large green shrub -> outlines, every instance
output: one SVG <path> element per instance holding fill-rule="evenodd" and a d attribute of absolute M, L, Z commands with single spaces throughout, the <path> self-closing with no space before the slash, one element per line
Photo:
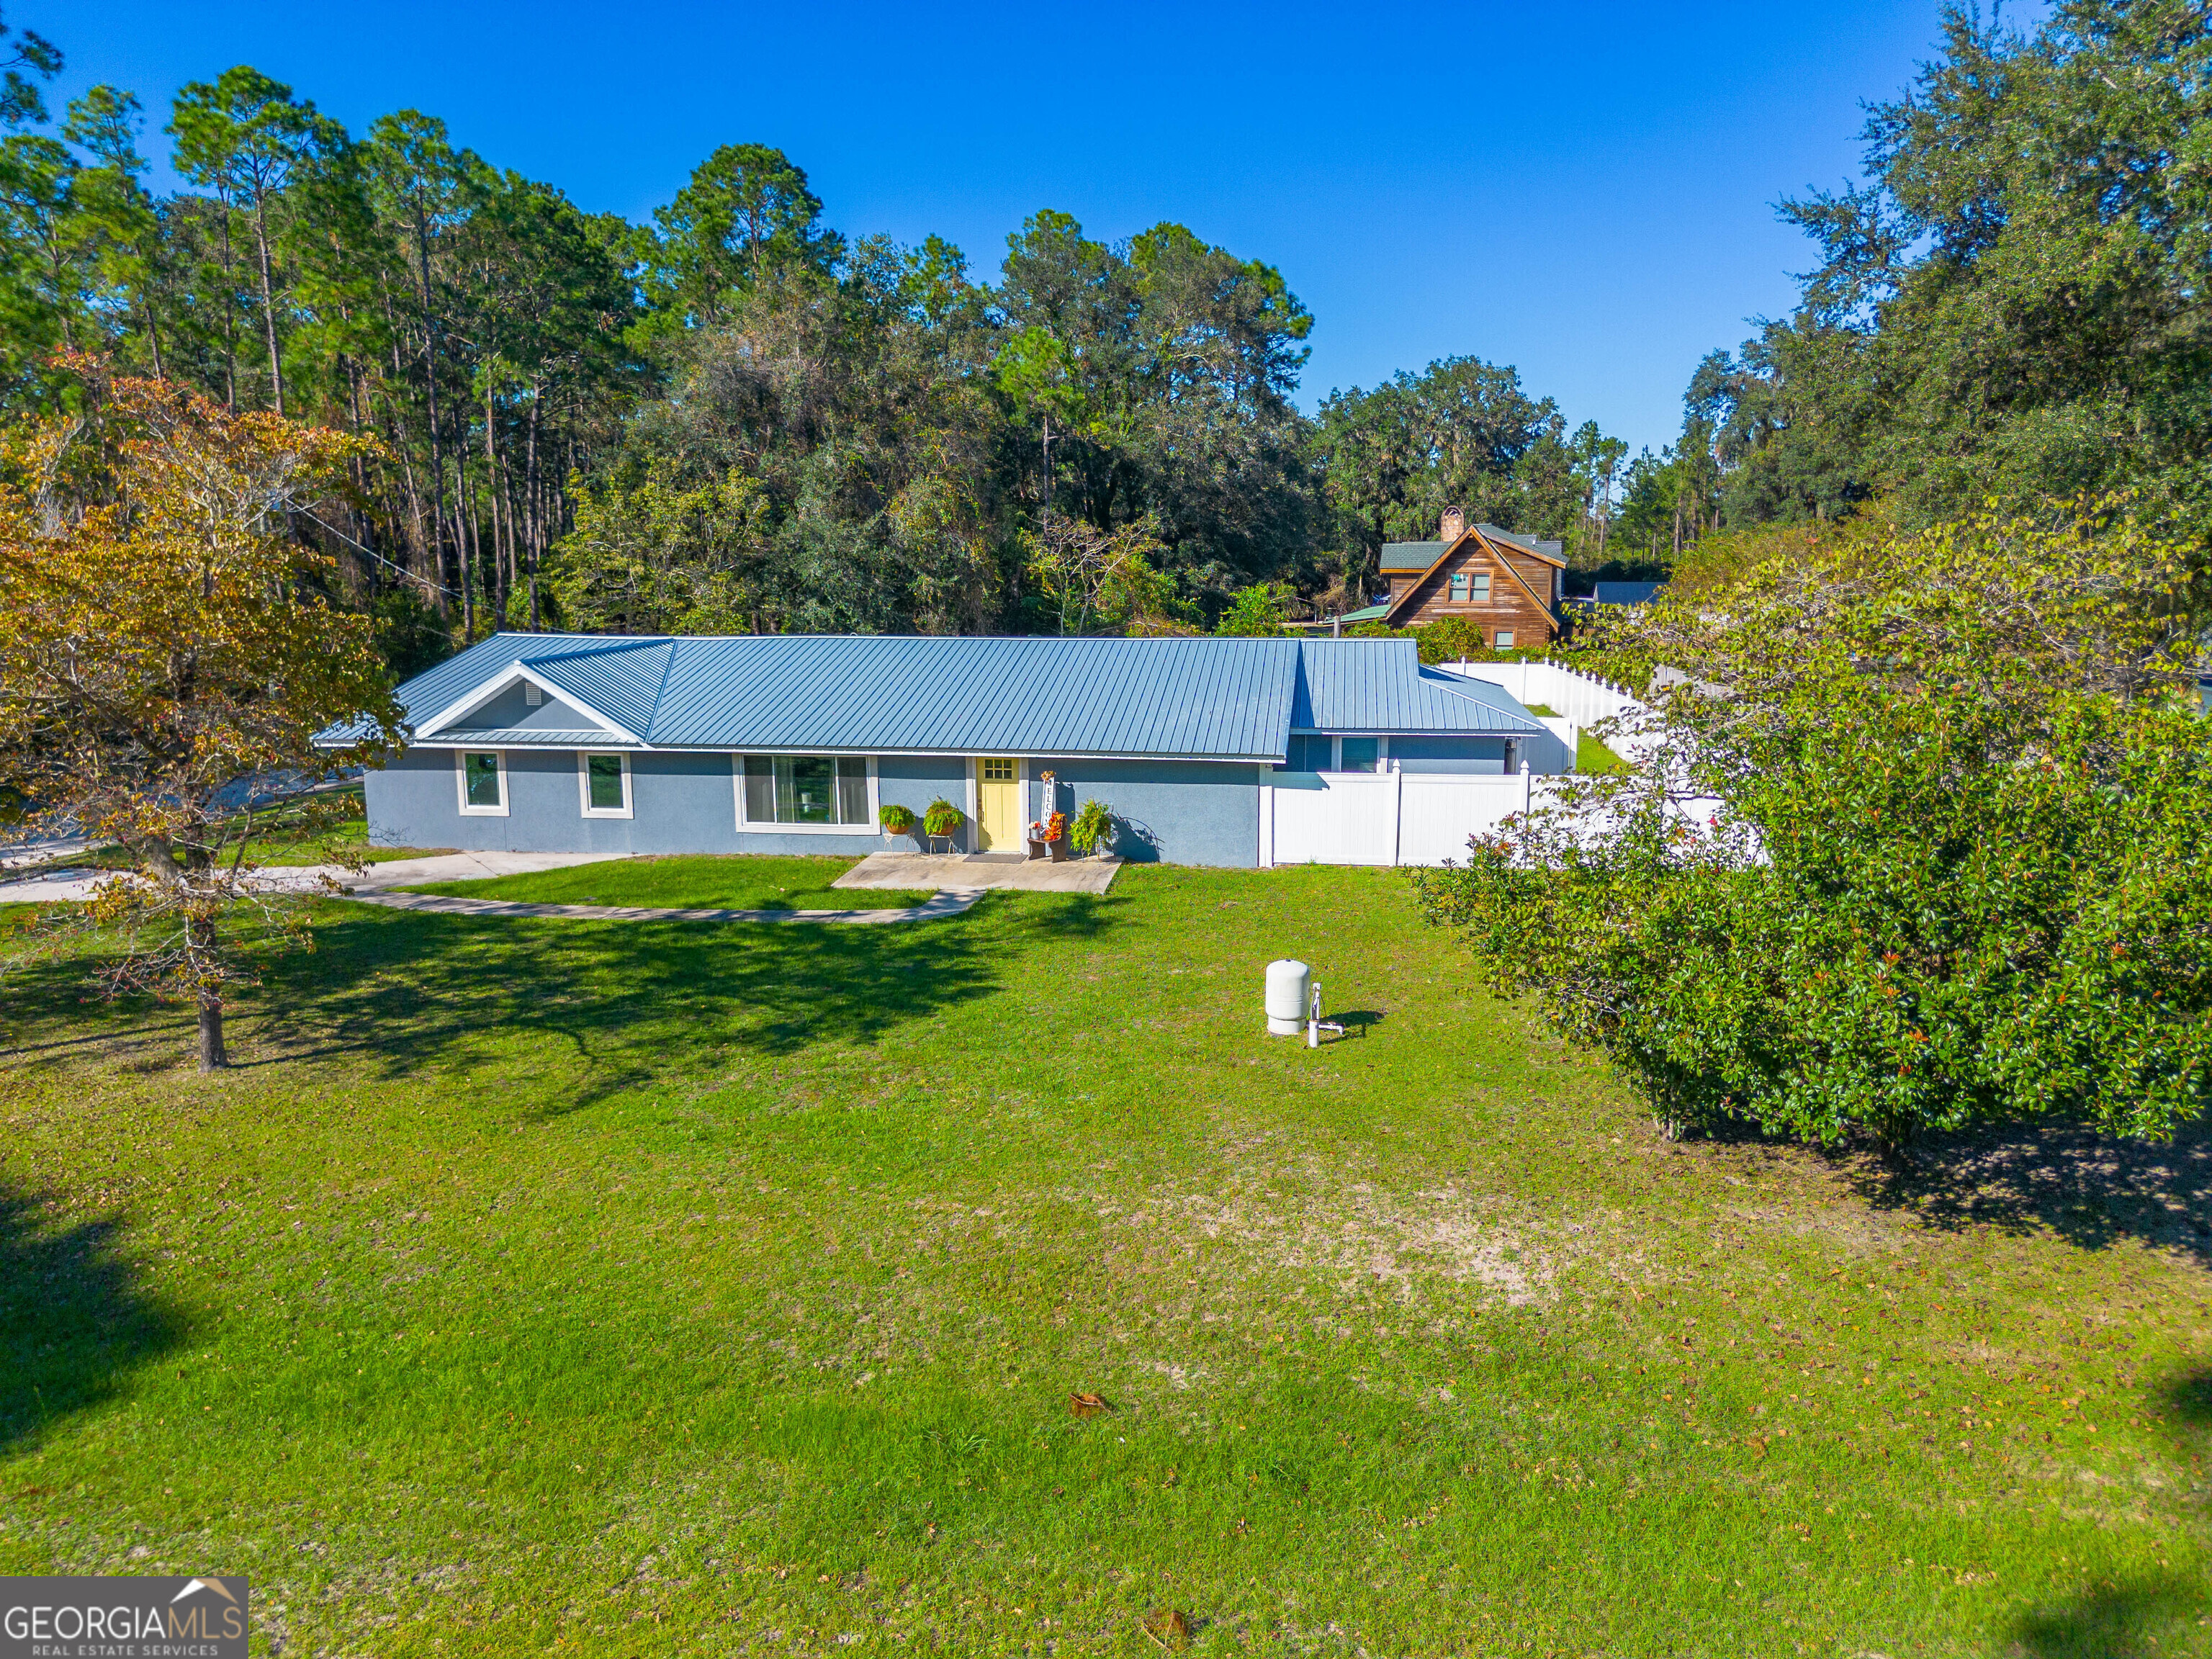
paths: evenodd
<path fill-rule="evenodd" d="M 1923 534 L 1846 539 L 1750 573 L 1721 605 L 1664 603 L 1612 625 L 1614 648 L 1691 674 L 1666 700 L 1667 742 L 1635 771 L 1573 783 L 1570 804 L 1472 852 L 1468 866 L 1416 877 L 1428 917 L 1461 930 L 1495 985 L 1535 994 L 1559 1030 L 1608 1054 L 1663 1119 L 1680 1127 L 1736 1120 L 1829 1142 L 1858 1133 L 1895 1145 L 1921 1132 L 2002 1118 L 2056 1117 L 2153 1137 L 2202 1112 L 2212 1091 L 2212 732 L 2189 696 L 2194 628 L 2179 558 L 2130 526 L 2084 521 L 2056 530 L 1985 520 Z"/>

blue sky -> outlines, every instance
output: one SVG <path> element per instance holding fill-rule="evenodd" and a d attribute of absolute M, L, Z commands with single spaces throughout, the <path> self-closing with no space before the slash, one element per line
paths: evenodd
<path fill-rule="evenodd" d="M 179 3 L 179 0 L 7 0 L 7 21 L 47 33 L 69 57 L 64 96 L 104 79 L 137 91 L 159 127 L 177 87 L 244 61 L 290 84 L 358 133 L 380 112 L 411 106 L 437 115 L 488 161 L 557 184 L 583 207 L 645 218 L 719 143 L 775 143 L 807 169 L 830 222 L 850 234 L 944 234 L 994 273 L 1007 233 L 1038 207 L 1065 209 L 1107 239 L 1173 219 L 1237 253 L 1275 263 L 1317 318 L 1302 402 L 1458 353 L 1516 366 L 1528 388 L 1639 447 L 1672 439 L 1688 373 L 1705 349 L 1739 343 L 1753 315 L 1786 312 L 1810 246 L 1771 212 L 1779 196 L 1854 173 L 1863 99 L 1892 95 L 1937 44 L 1934 0 L 1839 0 L 1833 3 L 1346 8 L 1153 6 L 967 8 L 514 4 Z"/>

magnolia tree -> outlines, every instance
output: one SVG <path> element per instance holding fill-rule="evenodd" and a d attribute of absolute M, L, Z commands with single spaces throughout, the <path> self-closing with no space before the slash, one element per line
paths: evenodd
<path fill-rule="evenodd" d="M 305 781 L 383 757 L 401 735 L 400 717 L 363 617 L 337 611 L 311 592 L 322 559 L 289 534 L 291 510 L 336 489 L 364 442 L 266 414 L 232 411 L 161 382 L 118 380 L 106 387 L 95 419 L 54 419 L 15 434 L 0 470 L 0 792 L 37 822 L 119 847 L 129 867 L 100 882 L 82 920 L 121 942 L 100 975 L 106 991 L 147 990 L 197 1005 L 201 1069 L 223 1066 L 225 988 L 249 973 L 247 945 L 304 940 L 298 897 L 256 876 L 244 799 L 255 781 L 279 774 Z M 368 735 L 343 750 L 318 751 L 313 734 L 338 720 Z"/>
<path fill-rule="evenodd" d="M 1869 529 L 1836 534 L 1738 573 L 1723 586 L 1603 625 L 1609 660 L 1670 665 L 1689 678 L 1655 696 L 1664 732 L 1629 773 L 1579 782 L 1564 804 L 1472 850 L 1468 864 L 1416 878 L 1428 918 L 1462 932 L 1498 988 L 1534 994 L 1565 1036 L 1606 1053 L 1673 1129 L 1740 1121 L 1827 1143 L 1861 1134 L 1893 1149 L 1923 1133 L 1996 1120 L 2069 1121 L 2152 1138 L 2201 1113 L 2212 1090 L 2212 734 L 2194 696 L 2199 617 L 2179 551 L 2124 520 L 2087 514 L 2059 526 L 1984 518 L 1911 535 Z"/>

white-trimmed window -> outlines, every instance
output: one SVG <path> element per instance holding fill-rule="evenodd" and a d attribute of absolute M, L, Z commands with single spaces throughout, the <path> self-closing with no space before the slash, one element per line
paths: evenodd
<path fill-rule="evenodd" d="M 456 775 L 459 812 L 465 816 L 508 816 L 509 800 L 504 750 L 456 750 Z"/>
<path fill-rule="evenodd" d="M 598 752 L 586 750 L 577 753 L 580 806 L 584 817 L 632 817 L 631 758 L 626 751 Z"/>
<path fill-rule="evenodd" d="M 1334 737 L 1326 735 L 1294 733 L 1289 738 L 1285 765 L 1280 769 L 1291 771 L 1382 773 L 1389 771 L 1389 738 L 1382 736 Z"/>
<path fill-rule="evenodd" d="M 855 756 L 755 754 L 733 756 L 738 829 L 750 831 L 865 835 L 876 833 L 878 782 L 873 760 Z"/>
<path fill-rule="evenodd" d="M 1383 764 L 1386 739 L 1373 736 L 1352 736 L 1338 738 L 1335 771 L 1376 774 L 1385 769 Z"/>

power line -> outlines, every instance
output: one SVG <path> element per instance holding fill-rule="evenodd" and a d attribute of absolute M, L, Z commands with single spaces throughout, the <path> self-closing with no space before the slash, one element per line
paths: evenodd
<path fill-rule="evenodd" d="M 394 562 L 320 520 L 318 515 L 303 508 L 295 508 L 327 532 L 386 568 L 411 580 L 421 582 L 428 592 L 465 602 L 464 596 L 447 588 L 415 571 Z"/>

